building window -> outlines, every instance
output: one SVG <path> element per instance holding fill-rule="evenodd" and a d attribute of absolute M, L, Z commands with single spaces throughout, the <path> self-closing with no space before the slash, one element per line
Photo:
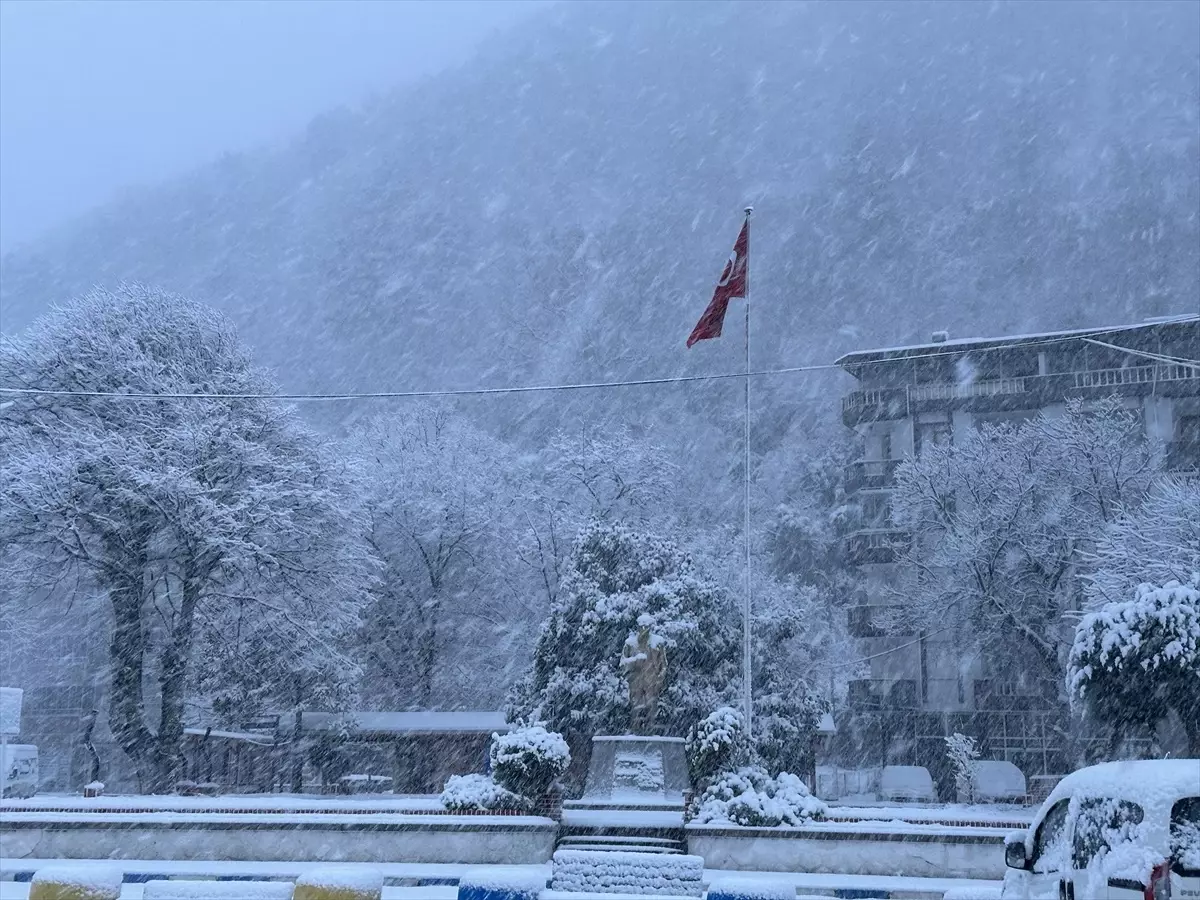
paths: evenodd
<path fill-rule="evenodd" d="M 879 529 L 888 528 L 890 521 L 890 498 L 888 494 L 875 493 L 864 495 L 861 507 L 862 511 L 863 527 L 867 529 Z"/>
<path fill-rule="evenodd" d="M 1176 425 L 1177 442 L 1195 454 L 1200 454 L 1200 415 L 1186 415 L 1179 418 Z"/>
<path fill-rule="evenodd" d="M 937 445 L 947 445 L 952 443 L 952 427 L 950 422 L 938 422 L 916 423 L 914 427 L 914 449 L 915 455 L 920 456 L 926 447 Z"/>

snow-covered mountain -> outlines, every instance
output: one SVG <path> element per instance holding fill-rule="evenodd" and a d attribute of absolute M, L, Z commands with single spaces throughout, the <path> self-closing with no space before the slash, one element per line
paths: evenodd
<path fill-rule="evenodd" d="M 705 304 L 747 202 L 756 206 L 752 247 L 755 368 L 825 362 L 851 348 L 923 338 L 933 329 L 985 333 L 1118 322 L 1195 309 L 1200 301 L 1200 14 L 1195 4 L 1149 2 L 884 4 L 711 0 L 699 3 L 564 3 L 490 44 L 469 64 L 360 108 L 330 111 L 286 146 L 228 157 L 176 182 L 137 192 L 5 259 L 0 274 L 0 320 L 7 333 L 92 284 L 141 279 L 212 303 L 228 312 L 289 390 L 376 390 L 590 380 L 741 368 L 740 314 L 731 318 L 725 339 L 684 350 L 684 339 Z M 646 427 L 729 418 L 739 387 L 728 385 L 572 395 L 548 403 L 500 401 L 488 407 L 494 423 L 540 425 L 610 415 Z M 765 379 L 756 391 L 763 441 L 786 430 L 807 397 L 814 418 L 836 421 L 828 376 Z M 363 407 L 330 409 L 340 421 Z"/>

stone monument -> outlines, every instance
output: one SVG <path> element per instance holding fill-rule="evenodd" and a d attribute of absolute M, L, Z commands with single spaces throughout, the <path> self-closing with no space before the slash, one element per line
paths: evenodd
<path fill-rule="evenodd" d="M 629 635 L 622 649 L 620 665 L 628 684 L 633 730 L 635 734 L 646 735 L 653 733 L 659 700 L 664 685 L 667 662 L 665 641 L 651 631 L 652 620 L 643 614 L 638 621 L 638 631 Z"/>
<path fill-rule="evenodd" d="M 620 668 L 628 684 L 633 735 L 594 735 L 591 758 L 583 801 L 590 805 L 601 804 L 607 807 L 642 808 L 682 807 L 685 793 L 690 786 L 682 738 L 654 735 L 655 721 L 667 670 L 666 641 L 654 632 L 652 617 L 639 616 L 637 631 L 630 633 L 621 650 Z"/>

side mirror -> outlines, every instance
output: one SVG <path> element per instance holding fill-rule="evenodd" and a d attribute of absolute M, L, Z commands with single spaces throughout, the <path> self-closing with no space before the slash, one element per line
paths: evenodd
<path fill-rule="evenodd" d="M 1008 840 L 1005 845 L 1005 864 L 1010 868 L 1024 870 L 1028 868 L 1028 863 L 1024 838 L 1023 837 Z"/>

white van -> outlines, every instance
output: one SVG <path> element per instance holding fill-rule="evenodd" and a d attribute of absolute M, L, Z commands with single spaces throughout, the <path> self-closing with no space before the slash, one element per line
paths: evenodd
<path fill-rule="evenodd" d="M 1006 869 L 1001 900 L 1200 900 L 1200 759 L 1113 762 L 1085 768 L 1065 777 L 1041 806 L 1031 826 L 1006 841 Z"/>
<path fill-rule="evenodd" d="M 4 757 L 0 762 L 0 797 L 32 797 L 38 789 L 39 775 L 38 749 L 35 745 L 21 744 L 6 744 L 4 748 Z"/>

